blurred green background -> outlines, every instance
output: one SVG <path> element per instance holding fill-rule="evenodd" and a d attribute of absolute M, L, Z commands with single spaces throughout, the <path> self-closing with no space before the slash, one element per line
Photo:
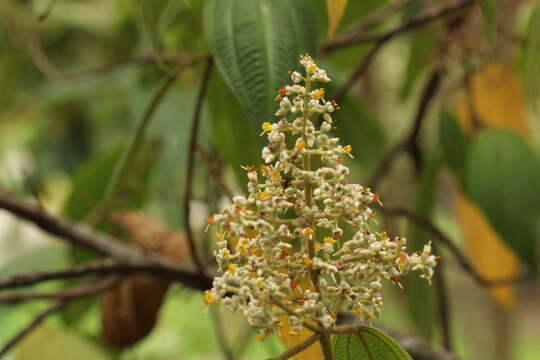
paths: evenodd
<path fill-rule="evenodd" d="M 191 221 L 202 249 L 211 248 L 211 234 L 204 232 L 204 219 L 221 208 L 226 200 L 218 184 L 209 174 L 207 157 L 216 165 L 233 193 L 244 190 L 242 165 L 257 165 L 263 138 L 258 137 L 261 123 L 271 118 L 274 78 L 264 77 L 270 96 L 261 100 L 246 87 L 249 95 L 241 99 L 225 52 L 220 52 L 221 41 L 205 36 L 220 14 L 204 14 L 204 0 L 0 0 L 0 185 L 19 196 L 39 202 L 44 209 L 118 235 L 118 228 L 101 212 L 103 204 L 117 212 L 136 210 L 175 233 L 184 228 L 182 203 L 193 113 L 206 57 L 210 50 L 215 61 L 202 111 L 197 153 Z M 348 161 L 354 182 L 369 183 L 391 150 L 406 137 L 421 116 L 421 129 L 413 145 L 408 144 L 374 184 L 384 203 L 416 210 L 450 235 L 486 278 L 492 279 L 524 273 L 534 274 L 526 281 L 491 292 L 475 283 L 431 233 L 400 218 L 381 216 L 380 222 L 393 233 L 408 235 L 412 249 L 432 239 L 443 259 L 452 343 L 456 353 L 464 359 L 505 359 L 528 360 L 540 358 L 540 289 L 536 275 L 540 202 L 538 152 L 540 143 L 538 101 L 540 77 L 540 7 L 536 1 L 485 0 L 396 36 L 383 44 L 362 75 L 339 102 L 343 110 L 336 115 L 336 134 L 353 147 L 354 159 Z M 78 301 L 52 316 L 12 351 L 5 359 L 223 359 L 217 338 L 225 336 L 241 359 L 261 359 L 276 355 L 285 348 L 276 337 L 259 344 L 240 315 L 206 309 L 201 294 L 174 284 L 168 292 L 153 332 L 141 341 L 123 351 L 111 350 L 101 339 L 99 300 Z M 327 12 L 327 0 L 294 1 L 290 13 L 298 28 L 279 22 L 280 15 L 274 6 L 255 15 L 270 17 L 269 29 L 278 33 L 261 46 L 277 46 L 290 34 L 304 34 L 288 45 L 292 58 L 281 58 L 276 66 L 291 69 L 298 54 L 309 49 L 334 81 L 327 93 L 331 100 L 372 49 L 371 40 L 321 53 L 324 46 L 366 24 L 359 35 L 382 34 L 457 1 L 345 1 L 344 17 Z M 0 216 L 0 275 L 63 268 L 94 256 L 72 248 L 1 211 Z M 442 344 L 438 278 L 431 287 L 412 281 L 404 283 L 406 290 L 388 288 L 381 323 L 404 332 L 419 334 L 435 344 Z M 14 307 L 0 306 L 0 344 L 6 341 L 46 306 L 41 300 Z M 243 51 L 241 27 L 230 35 L 233 48 L 249 66 L 257 67 Z M 162 97 L 155 98 L 168 77 L 179 69 L 183 70 Z M 60 281 L 34 287 L 38 289 L 59 289 L 68 283 Z M 246 11 L 239 16 L 256 24 L 264 20 Z M 128 155 L 126 169 L 115 181 L 114 172 Z M 224 326 L 225 335 L 216 335 L 216 316 Z M 338 23 L 335 35 L 327 34 L 329 21 Z M 428 87 L 434 75 L 438 76 L 436 90 Z M 147 116 L 153 100 L 158 100 L 155 112 Z M 271 0 L 253 0 L 264 9 Z M 260 105 L 246 111 L 245 105 Z"/>

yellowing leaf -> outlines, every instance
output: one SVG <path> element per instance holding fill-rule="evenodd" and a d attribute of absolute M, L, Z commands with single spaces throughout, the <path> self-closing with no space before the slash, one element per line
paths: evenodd
<path fill-rule="evenodd" d="M 469 134 L 473 134 L 476 121 L 479 125 L 493 128 L 502 128 L 514 130 L 522 136 L 528 136 L 530 131 L 525 120 L 525 105 L 522 87 L 512 68 L 507 65 L 495 63 L 485 66 L 472 76 L 469 88 L 461 94 L 458 100 L 457 113 L 460 122 Z"/>
<path fill-rule="evenodd" d="M 326 0 L 327 5 L 328 21 L 328 38 L 332 37 L 343 16 L 348 0 Z"/>
<path fill-rule="evenodd" d="M 510 129 L 525 137 L 530 133 L 525 118 L 525 105 L 522 87 L 511 66 L 498 63 L 493 63 L 485 66 L 473 74 L 467 87 L 459 96 L 456 109 L 459 121 L 468 134 L 474 136 L 481 127 Z M 465 236 L 472 260 L 479 272 L 487 279 L 495 279 L 513 276 L 517 273 L 518 261 L 516 256 L 506 245 L 479 209 L 466 198 L 462 193 L 457 196 L 457 206 L 458 218 Z M 507 309 L 511 309 L 516 302 L 515 289 L 512 285 L 491 289 L 490 294 L 500 305 Z"/>
<path fill-rule="evenodd" d="M 312 336 L 313 334 L 310 330 L 305 330 L 300 334 L 294 336 L 289 334 L 291 327 L 287 321 L 288 316 L 281 316 L 280 319 L 284 324 L 283 328 L 281 330 L 280 338 L 285 346 L 288 348 L 290 348 Z M 324 359 L 321 346 L 318 341 L 313 344 L 300 353 L 294 356 L 294 360 L 320 360 Z"/>
<path fill-rule="evenodd" d="M 516 257 L 493 229 L 481 211 L 462 194 L 458 194 L 457 199 L 456 206 L 458 217 L 462 230 L 467 241 L 467 246 L 473 263 L 475 267 L 482 275 L 488 279 L 496 279 L 505 278 L 516 274 L 518 263 Z M 491 296 L 502 306 L 506 309 L 510 309 L 516 304 L 515 285 L 497 287 L 490 289 Z"/>

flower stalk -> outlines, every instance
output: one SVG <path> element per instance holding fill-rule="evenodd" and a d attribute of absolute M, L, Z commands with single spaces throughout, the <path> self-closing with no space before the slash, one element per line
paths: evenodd
<path fill-rule="evenodd" d="M 380 203 L 378 196 L 367 187 L 348 182 L 349 169 L 342 163 L 344 155 L 350 156 L 353 147 L 339 145 L 339 139 L 330 135 L 333 124 L 332 113 L 340 109 L 335 102 L 325 100 L 324 88 L 312 89 L 314 83 L 330 82 L 325 70 L 321 69 L 309 55 L 299 58 L 305 73 L 291 72 L 291 85 L 282 86 L 276 99 L 280 105 L 275 115 L 280 119 L 274 123 L 263 123 L 262 129 L 269 139 L 261 154 L 264 163 L 259 170 L 246 166 L 249 195 L 235 196 L 232 203 L 220 213 L 209 218 L 209 223 L 217 225 L 215 257 L 222 275 L 214 279 L 213 288 L 205 293 L 204 301 L 208 304 L 219 302 L 232 311 L 242 312 L 251 325 L 259 327 L 258 340 L 264 340 L 269 334 L 282 332 L 284 327 L 283 319 L 287 319 L 292 337 L 307 328 L 320 336 L 320 342 L 326 360 L 333 360 L 329 338 L 336 325 L 339 311 L 353 311 L 364 320 L 380 317 L 382 303 L 381 288 L 384 280 L 399 285 L 400 277 L 410 271 L 420 272 L 420 276 L 430 280 L 437 262 L 428 243 L 421 253 L 407 254 L 406 241 L 403 237 L 390 238 L 385 231 L 375 231 L 373 220 L 375 214 L 369 205 L 374 202 Z M 317 128 L 310 120 L 310 116 L 322 116 L 323 122 Z M 316 170 L 311 168 L 311 156 L 318 158 Z"/>

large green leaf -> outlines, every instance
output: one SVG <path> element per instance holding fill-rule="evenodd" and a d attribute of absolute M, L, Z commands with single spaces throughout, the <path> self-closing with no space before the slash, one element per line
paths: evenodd
<path fill-rule="evenodd" d="M 535 244 L 537 237 L 536 225 L 540 216 L 540 192 L 535 186 L 540 178 L 540 168 L 537 157 L 525 140 L 513 132 L 506 130 L 486 130 L 480 134 L 472 144 L 468 154 L 466 168 L 466 187 L 470 196 L 481 208 L 490 222 L 503 239 L 532 270 L 536 271 L 536 257 Z"/>
<path fill-rule="evenodd" d="M 296 67 L 299 55 L 305 52 L 314 53 L 316 45 L 317 32 L 311 3 L 307 0 L 207 0 L 204 13 L 204 22 L 209 48 L 222 75 L 250 118 L 258 129 L 262 122 L 271 120 L 276 107 L 274 100 L 280 85 L 287 81 L 287 71 Z"/>
<path fill-rule="evenodd" d="M 240 105 L 237 100 L 227 87 L 219 73 L 215 72 L 212 75 L 207 97 L 209 105 L 212 133 L 213 144 L 217 149 L 221 158 L 233 168 L 241 184 L 245 184 L 245 171 L 239 166 L 244 165 L 258 165 L 260 161 L 260 144 L 258 132 L 242 110 Z"/>
<path fill-rule="evenodd" d="M 359 326 L 357 332 L 350 334 L 339 334 L 334 337 L 334 348 L 336 360 L 413 360 L 410 356 L 398 343 L 385 333 L 372 327 L 364 326 Z"/>
<path fill-rule="evenodd" d="M 463 179 L 465 168 L 466 155 L 468 146 L 468 141 L 456 118 L 452 114 L 445 110 L 442 110 L 440 117 L 439 140 L 444 156 L 445 160 L 448 165 L 462 181 Z"/>

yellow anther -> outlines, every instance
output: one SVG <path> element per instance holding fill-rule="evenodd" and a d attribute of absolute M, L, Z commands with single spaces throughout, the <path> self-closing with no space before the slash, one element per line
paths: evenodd
<path fill-rule="evenodd" d="M 325 93 L 325 89 L 324 88 L 320 88 L 313 91 L 313 96 L 317 99 L 322 99 L 324 97 Z"/>
<path fill-rule="evenodd" d="M 305 148 L 305 144 L 304 140 L 300 140 L 296 145 L 295 149 L 296 151 L 300 151 L 304 149 Z"/>
<path fill-rule="evenodd" d="M 352 147 L 351 145 L 347 145 L 343 147 L 343 152 L 346 153 L 350 153 L 352 151 Z"/>
<path fill-rule="evenodd" d="M 307 266 L 311 266 L 312 264 L 312 260 L 308 257 L 304 257 L 302 260 L 303 265 Z"/>
<path fill-rule="evenodd" d="M 356 315 L 360 315 L 362 312 L 363 311 L 361 306 L 360 305 L 356 305 L 354 308 L 354 311 Z"/>
<path fill-rule="evenodd" d="M 265 131 L 271 131 L 272 129 L 272 124 L 268 122 L 264 122 L 262 125 L 262 130 Z"/>
<path fill-rule="evenodd" d="M 231 275 L 236 273 L 237 267 L 237 265 L 233 264 L 229 264 L 228 267 L 227 271 L 228 271 L 230 275 L 231 273 Z"/>
<path fill-rule="evenodd" d="M 324 242 L 327 244 L 333 244 L 337 241 L 332 237 L 328 236 L 324 238 Z"/>
<path fill-rule="evenodd" d="M 209 305 L 215 303 L 215 299 L 211 293 L 211 291 L 210 290 L 206 290 L 205 292 L 204 290 L 204 301 L 206 305 Z"/>

